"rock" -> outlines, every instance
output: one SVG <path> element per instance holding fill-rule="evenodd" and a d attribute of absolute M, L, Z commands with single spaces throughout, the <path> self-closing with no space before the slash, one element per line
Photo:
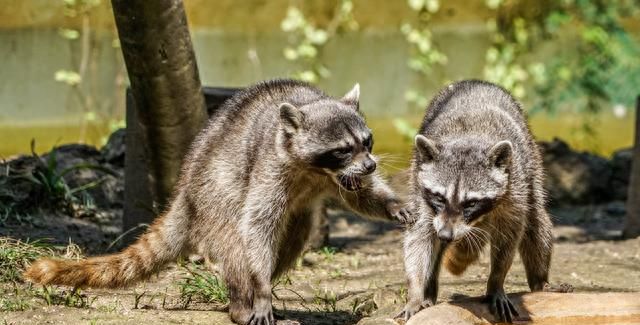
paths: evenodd
<path fill-rule="evenodd" d="M 53 152 L 42 157 L 46 163 L 53 153 L 56 161 L 56 171 L 61 174 L 66 170 L 71 170 L 63 175 L 65 181 L 71 190 L 74 190 L 84 186 L 89 186 L 84 192 L 89 195 L 86 199 L 92 200 L 94 205 L 100 208 L 108 208 L 121 207 L 123 198 L 124 188 L 124 183 L 122 175 L 122 170 L 116 166 L 102 162 L 102 153 L 95 148 L 90 146 L 78 144 L 70 144 L 55 148 Z M 82 195 L 82 191 L 77 194 Z"/>
<path fill-rule="evenodd" d="M 101 150 L 102 159 L 106 162 L 112 165 L 117 166 L 120 168 L 124 168 L 125 146 L 126 134 L 126 130 L 123 128 L 118 130 L 111 134 L 105 146 Z"/>
<path fill-rule="evenodd" d="M 6 209 L 11 209 L 17 211 L 22 211 L 29 210 L 42 201 L 45 194 L 42 187 L 31 177 L 38 167 L 39 163 L 38 158 L 31 156 L 21 156 L 12 160 L 0 164 L 0 206 Z M 0 211 L 6 213 L 9 211 Z"/>
<path fill-rule="evenodd" d="M 552 204 L 566 203 L 573 204 L 587 204 L 607 202 L 614 198 L 610 187 L 612 176 L 612 170 L 611 165 L 607 159 L 590 153 L 573 151 L 566 143 L 559 139 L 555 139 L 551 142 L 542 142 L 540 146 L 542 150 L 544 164 L 547 174 L 545 186 L 549 193 Z"/>
<path fill-rule="evenodd" d="M 588 324 L 640 324 L 640 293 L 560 293 L 538 292 L 537 293 L 515 294 L 509 296 L 520 314 L 515 323 L 528 322 L 535 324 L 571 324 L 575 325 Z M 481 298 L 462 298 L 462 299 L 437 305 L 423 310 L 410 319 L 407 325 L 451 324 L 467 325 L 484 324 L 491 324 L 494 318 L 489 312 L 486 304 L 481 302 Z"/>
<path fill-rule="evenodd" d="M 612 175 L 611 178 L 610 187 L 613 194 L 613 199 L 624 201 L 627 199 L 627 195 L 631 172 L 631 168 L 633 153 L 631 148 L 627 148 L 615 152 L 611 160 Z"/>

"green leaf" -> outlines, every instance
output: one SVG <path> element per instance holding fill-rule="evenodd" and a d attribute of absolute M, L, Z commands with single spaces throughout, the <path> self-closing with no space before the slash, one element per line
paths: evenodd
<path fill-rule="evenodd" d="M 71 86 L 74 86 L 79 84 L 82 80 L 81 76 L 76 72 L 75 71 L 65 70 L 59 70 L 55 72 L 54 78 L 56 81 L 63 82 Z"/>
<path fill-rule="evenodd" d="M 422 9 L 425 5 L 425 0 L 408 0 L 408 4 L 410 8 L 416 11 L 418 11 Z"/>
<path fill-rule="evenodd" d="M 79 38 L 80 34 L 78 30 L 62 28 L 58 30 L 58 33 L 63 37 L 70 40 L 74 40 L 78 38 Z"/>

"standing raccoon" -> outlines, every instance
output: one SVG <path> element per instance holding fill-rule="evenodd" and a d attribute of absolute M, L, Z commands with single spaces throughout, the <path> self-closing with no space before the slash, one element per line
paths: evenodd
<path fill-rule="evenodd" d="M 220 264 L 230 295 L 229 313 L 233 321 L 242 324 L 275 324 L 271 301 L 271 281 L 288 269 L 302 252 L 310 230 L 313 210 L 325 195 L 339 196 L 355 211 L 374 217 L 405 220 L 408 215 L 401 202 L 375 172 L 376 162 L 371 153 L 373 142 L 371 133 L 358 111 L 359 89 L 357 85 L 342 99 L 334 99 L 308 84 L 289 80 L 275 80 L 257 84 L 239 93 L 227 101 L 197 138 L 186 158 L 168 210 L 156 220 L 140 239 L 121 253 L 79 261 L 43 259 L 35 262 L 25 273 L 25 277 L 36 283 L 66 285 L 77 287 L 120 287 L 148 277 L 176 258 L 195 253 Z"/>
<path fill-rule="evenodd" d="M 527 125 L 520 106 L 508 92 L 498 86 L 483 81 L 462 81 L 448 86 L 439 93 L 430 104 L 418 134 L 415 138 L 415 149 L 411 169 L 411 185 L 410 203 L 417 220 L 406 232 L 404 245 L 406 270 L 408 281 L 408 302 L 399 316 L 408 319 L 420 310 L 436 303 L 438 291 L 438 279 L 441 262 L 454 275 L 461 275 L 468 266 L 476 260 L 486 244 L 490 243 L 491 268 L 485 295 L 491 311 L 499 321 L 510 322 L 519 314 L 504 292 L 504 280 L 518 248 L 525 267 L 528 284 L 532 291 L 542 290 L 547 281 L 552 251 L 552 224 L 545 207 L 544 175 L 541 156 Z"/>

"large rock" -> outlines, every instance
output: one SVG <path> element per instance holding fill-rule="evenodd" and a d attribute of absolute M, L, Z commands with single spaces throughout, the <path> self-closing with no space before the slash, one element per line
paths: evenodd
<path fill-rule="evenodd" d="M 573 151 L 567 143 L 555 138 L 552 142 L 544 142 L 540 144 L 543 154 L 544 165 L 547 175 L 545 182 L 545 186 L 549 193 L 552 204 L 566 203 L 573 204 L 586 204 L 606 202 L 610 201 L 615 197 L 611 188 L 612 170 L 610 162 L 604 158 L 590 153 Z"/>
<path fill-rule="evenodd" d="M 640 293 L 552 293 L 540 292 L 538 293 L 514 294 L 509 296 L 521 315 L 515 323 L 530 322 L 534 324 L 569 324 L 573 325 L 596 324 L 640 324 Z M 466 298 L 452 302 L 442 303 L 423 310 L 410 319 L 407 325 L 426 325 L 435 324 L 466 325 L 491 324 L 494 319 L 489 312 L 486 304 L 481 302 L 480 298 Z"/>

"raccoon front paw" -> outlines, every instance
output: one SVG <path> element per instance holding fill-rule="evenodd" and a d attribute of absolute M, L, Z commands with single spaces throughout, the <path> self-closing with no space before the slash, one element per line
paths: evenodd
<path fill-rule="evenodd" d="M 425 300 L 426 301 L 412 303 L 412 302 L 407 303 L 402 311 L 393 318 L 396 319 L 402 319 L 406 322 L 407 321 L 413 316 L 423 309 L 429 307 L 433 305 L 434 304 L 429 301 Z"/>
<path fill-rule="evenodd" d="M 500 292 L 486 297 L 489 304 L 489 309 L 496 319 L 496 321 L 506 323 L 512 323 L 515 315 L 515 317 L 519 316 L 518 312 L 514 306 L 510 301 L 507 296 L 504 292 Z"/>
<path fill-rule="evenodd" d="M 410 224 L 415 223 L 415 219 L 410 210 L 405 207 L 401 202 L 393 201 L 388 203 L 386 207 L 387 211 L 391 218 L 391 219 L 399 222 L 403 224 Z"/>

